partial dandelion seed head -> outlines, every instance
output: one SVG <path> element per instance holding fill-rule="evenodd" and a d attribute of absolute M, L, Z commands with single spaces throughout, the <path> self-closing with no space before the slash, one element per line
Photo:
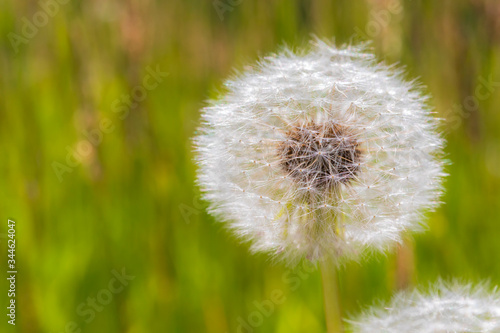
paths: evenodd
<path fill-rule="evenodd" d="M 376 306 L 368 310 L 357 319 L 349 321 L 353 332 L 360 333 L 370 333 L 374 332 L 395 333 L 405 332 L 420 333 L 461 333 L 478 332 L 487 333 L 500 332 L 500 294 L 496 288 L 492 289 L 483 284 L 476 286 L 461 283 L 457 281 L 447 282 L 440 281 L 432 287 L 430 292 L 413 291 L 397 293 L 388 305 Z"/>
<path fill-rule="evenodd" d="M 203 109 L 200 133 L 195 139 L 196 159 L 199 166 L 198 181 L 205 199 L 210 202 L 210 211 L 244 240 L 250 241 L 254 252 L 266 252 L 291 262 L 304 258 L 313 260 L 331 255 L 341 262 L 345 259 L 355 259 L 370 251 L 382 251 L 401 241 L 404 232 L 421 230 L 422 214 L 438 205 L 444 173 L 441 155 L 443 141 L 437 131 L 437 121 L 433 116 L 424 96 L 413 82 L 403 81 L 401 71 L 376 62 L 374 57 L 361 46 L 336 47 L 327 42 L 315 39 L 308 50 L 296 53 L 288 49 L 260 60 L 257 65 L 226 82 L 227 92 Z"/>

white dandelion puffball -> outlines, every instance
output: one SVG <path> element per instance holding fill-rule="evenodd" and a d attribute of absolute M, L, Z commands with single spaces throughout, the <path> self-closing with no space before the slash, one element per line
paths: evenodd
<path fill-rule="evenodd" d="M 443 142 L 436 130 L 437 120 L 431 116 L 425 97 L 410 83 L 402 80 L 402 74 L 391 67 L 376 63 L 373 55 L 364 52 L 364 46 L 339 48 L 316 39 L 308 52 L 295 53 L 288 49 L 263 59 L 254 67 L 226 83 L 227 91 L 220 99 L 212 101 L 202 111 L 203 124 L 195 140 L 196 158 L 199 166 L 198 181 L 205 199 L 210 202 L 210 212 L 225 222 L 241 238 L 251 242 L 253 252 L 266 252 L 289 262 L 304 258 L 314 260 L 326 256 L 341 259 L 355 259 L 367 250 L 385 250 L 392 244 L 400 242 L 405 231 L 415 231 L 421 227 L 422 212 L 437 206 L 444 174 L 440 158 Z"/>
<path fill-rule="evenodd" d="M 431 333 L 500 332 L 500 294 L 495 287 L 491 292 L 484 284 L 474 287 L 469 284 L 461 284 L 457 282 L 447 283 L 440 281 L 432 289 L 431 293 L 422 293 L 418 291 L 398 293 L 388 305 L 383 307 L 376 307 L 369 310 L 357 320 L 351 322 L 353 332 L 360 333 L 371 333 L 375 332 L 394 333 L 406 332 L 411 333 Z"/>

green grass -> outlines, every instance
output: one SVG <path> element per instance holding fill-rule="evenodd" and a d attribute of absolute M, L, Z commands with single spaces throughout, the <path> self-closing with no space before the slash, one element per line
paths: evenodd
<path fill-rule="evenodd" d="M 30 20 L 41 7 L 35 2 L 1 0 L 0 23 L 0 126 L 0 233 L 6 233 L 8 217 L 17 221 L 18 309 L 16 332 L 65 332 L 67 322 L 75 322 L 82 332 L 236 332 L 240 318 L 247 320 L 262 302 L 269 299 L 274 289 L 282 292 L 284 298 L 254 332 L 324 332 L 324 322 L 320 272 L 289 271 L 287 267 L 271 263 L 265 255 L 254 256 L 207 213 L 195 184 L 195 168 L 190 140 L 199 122 L 199 111 L 208 97 L 216 95 L 226 77 L 263 55 L 277 50 L 280 45 L 303 46 L 312 34 L 335 39 L 339 44 L 359 39 L 355 33 L 376 21 L 375 15 L 384 9 L 383 1 L 289 1 L 242 1 L 220 19 L 212 1 L 71 1 L 59 7 L 58 13 L 15 53 L 7 37 L 10 31 L 21 34 L 24 16 Z M 499 8 L 492 0 L 427 1 L 405 1 L 402 13 L 390 15 L 390 22 L 371 38 L 379 59 L 406 66 L 409 78 L 420 77 L 441 117 L 446 118 L 447 157 L 451 161 L 442 208 L 429 215 L 429 231 L 414 238 L 415 267 L 411 282 L 422 285 L 439 277 L 462 277 L 472 281 L 488 278 L 500 284 L 500 112 L 500 86 L 465 118 L 456 118 L 456 111 L 448 112 L 454 104 L 461 105 L 467 96 L 473 96 L 480 77 L 500 81 L 500 38 L 498 15 L 484 4 Z M 354 314 L 377 299 L 388 299 L 395 288 L 396 255 L 386 255 L 345 266 L 340 275 L 344 313 Z M 115 126 L 72 172 L 64 173 L 61 183 L 53 170 L 53 162 L 66 163 L 67 147 L 73 147 L 105 117 Z M 122 270 L 136 277 L 87 323 L 77 312 L 79 305 L 108 287 L 113 270 Z M 113 105 L 124 94 L 129 94 L 156 65 L 170 75 L 122 120 Z M 2 310 L 7 306 L 5 278 L 0 283 Z M 0 237 L 3 269 L 7 252 L 6 239 Z M 1 327 L 14 332 L 2 313 Z"/>

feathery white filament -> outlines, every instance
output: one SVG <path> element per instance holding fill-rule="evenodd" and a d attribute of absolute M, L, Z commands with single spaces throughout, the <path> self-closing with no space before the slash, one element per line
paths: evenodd
<path fill-rule="evenodd" d="M 458 282 L 446 283 L 439 281 L 432 289 L 431 293 L 422 293 L 418 291 L 400 293 L 395 296 L 388 306 L 371 308 L 363 315 L 351 322 L 353 332 L 360 333 L 371 333 L 375 332 L 394 333 L 406 332 L 411 333 L 454 333 L 479 332 L 486 333 L 500 332 L 500 294 L 495 287 L 491 293 L 484 284 L 474 287 L 469 284 L 462 284 Z"/>
<path fill-rule="evenodd" d="M 195 140 L 199 168 L 198 181 L 206 199 L 211 203 L 210 210 L 245 240 L 252 241 L 252 250 L 272 253 L 290 261 L 306 257 L 313 260 L 325 255 L 333 255 L 340 259 L 358 258 L 365 250 L 384 250 L 392 244 L 401 241 L 402 232 L 419 230 L 423 211 L 436 207 L 440 195 L 443 164 L 440 158 L 443 142 L 436 130 L 437 122 L 431 115 L 424 96 L 417 90 L 414 83 L 403 81 L 400 72 L 391 67 L 376 63 L 373 55 L 365 52 L 363 46 L 338 49 L 326 42 L 315 40 L 310 51 L 298 54 L 289 50 L 263 59 L 252 69 L 227 82 L 227 93 L 218 100 L 211 101 L 202 111 L 203 126 Z"/>

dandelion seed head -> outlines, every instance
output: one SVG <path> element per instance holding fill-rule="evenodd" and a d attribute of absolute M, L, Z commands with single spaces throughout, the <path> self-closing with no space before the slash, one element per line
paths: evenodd
<path fill-rule="evenodd" d="M 315 39 L 308 51 L 294 52 L 288 49 L 260 60 L 257 65 L 226 82 L 227 92 L 202 110 L 202 126 L 195 140 L 196 158 L 199 167 L 198 182 L 213 214 L 243 239 L 251 242 L 253 251 L 266 252 L 291 262 L 304 258 L 315 260 L 323 256 L 334 256 L 339 260 L 356 259 L 371 251 L 384 251 L 402 239 L 404 232 L 421 230 L 422 213 L 438 206 L 444 172 L 441 153 L 444 142 L 437 131 L 438 122 L 432 115 L 426 100 L 414 82 L 403 81 L 401 72 L 392 67 L 377 63 L 373 55 L 367 53 L 364 46 L 333 47 L 330 43 Z"/>
<path fill-rule="evenodd" d="M 446 283 L 440 280 L 432 287 L 430 292 L 422 292 L 418 290 L 410 292 L 399 292 L 386 306 L 376 306 L 368 310 L 357 319 L 349 321 L 354 333 L 370 332 L 398 333 L 402 332 L 421 333 L 461 333 L 478 332 L 487 333 L 500 332 L 500 294 L 496 287 L 492 290 L 485 283 L 475 286 L 454 281 Z"/>

